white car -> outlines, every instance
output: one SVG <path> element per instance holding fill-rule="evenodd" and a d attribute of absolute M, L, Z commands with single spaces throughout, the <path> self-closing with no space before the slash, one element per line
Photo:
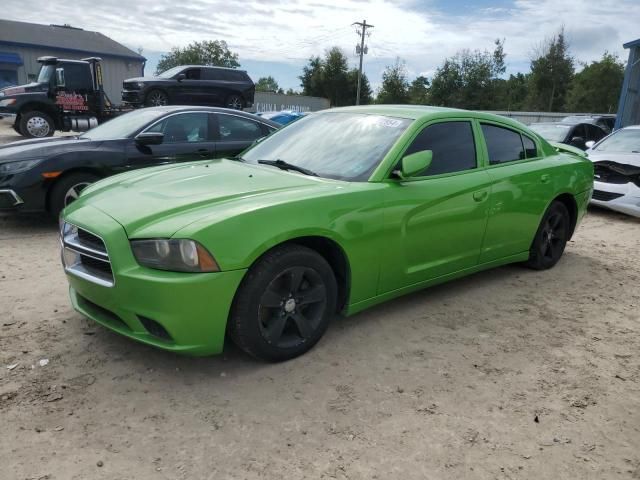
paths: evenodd
<path fill-rule="evenodd" d="M 640 218 L 640 125 L 636 125 L 617 130 L 597 143 L 587 142 L 588 149 L 587 151 L 588 157 L 594 164 L 594 189 L 591 203 Z"/>

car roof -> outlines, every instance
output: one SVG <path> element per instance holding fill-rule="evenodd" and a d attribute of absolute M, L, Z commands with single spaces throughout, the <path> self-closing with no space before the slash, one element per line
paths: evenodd
<path fill-rule="evenodd" d="M 204 68 L 208 69 L 225 70 L 235 71 L 240 72 L 247 73 L 246 70 L 237 69 L 237 68 L 224 67 L 220 66 L 202 65 L 180 65 L 176 67 L 185 68 Z"/>
<path fill-rule="evenodd" d="M 424 120 L 446 118 L 473 118 L 481 120 L 494 121 L 522 129 L 525 125 L 515 120 L 502 116 L 494 114 L 476 111 L 436 106 L 414 105 L 370 105 L 366 106 L 356 106 L 332 108 L 318 113 L 327 112 L 334 112 L 357 113 L 388 116 L 413 120 Z"/>
<path fill-rule="evenodd" d="M 218 107 L 190 106 L 172 105 L 168 106 L 148 107 L 144 110 L 156 111 L 165 113 L 169 113 L 189 111 L 219 113 L 225 113 L 245 117 L 250 119 L 259 120 L 263 123 L 280 128 L 282 125 L 265 118 L 256 115 L 252 113 L 239 110 Z"/>

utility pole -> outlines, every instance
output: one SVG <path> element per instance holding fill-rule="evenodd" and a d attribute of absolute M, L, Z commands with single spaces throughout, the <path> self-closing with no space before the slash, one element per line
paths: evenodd
<path fill-rule="evenodd" d="M 365 48 L 364 44 L 365 36 L 367 28 L 373 28 L 374 26 L 366 23 L 366 19 L 361 22 L 356 22 L 352 24 L 360 27 L 361 31 L 358 32 L 361 37 L 359 46 L 357 46 L 356 50 L 359 54 L 359 64 L 358 79 L 357 88 L 356 105 L 360 105 L 361 80 L 363 68 L 363 56 L 365 53 Z"/>

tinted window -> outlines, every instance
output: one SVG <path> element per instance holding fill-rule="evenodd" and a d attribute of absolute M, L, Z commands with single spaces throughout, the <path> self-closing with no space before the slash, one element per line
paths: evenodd
<path fill-rule="evenodd" d="M 433 154 L 431 165 L 418 176 L 451 173 L 476 168 L 476 154 L 471 122 L 460 121 L 458 122 L 444 122 L 426 127 L 414 140 L 406 151 L 405 155 L 425 150 L 431 150 Z"/>
<path fill-rule="evenodd" d="M 203 74 L 205 80 L 222 80 L 224 79 L 222 75 L 221 74 L 221 70 L 209 68 L 206 68 L 202 70 L 202 74 Z"/>
<path fill-rule="evenodd" d="M 520 133 L 506 128 L 486 124 L 482 124 L 482 130 L 486 141 L 490 164 L 498 164 L 525 159 L 526 157 L 524 148 Z"/>
<path fill-rule="evenodd" d="M 65 90 L 70 91 L 87 91 L 92 90 L 92 79 L 89 64 L 63 64 L 65 81 Z"/>
<path fill-rule="evenodd" d="M 186 76 L 186 79 L 193 80 L 199 80 L 201 77 L 201 70 L 196 68 L 190 68 L 192 69 L 188 69 L 184 72 Z"/>
<path fill-rule="evenodd" d="M 219 127 L 219 133 L 220 141 L 253 141 L 264 136 L 265 135 L 260 124 L 254 121 L 233 115 L 227 115 L 222 114 L 217 115 Z"/>
<path fill-rule="evenodd" d="M 602 129 L 602 128 L 592 125 L 588 125 L 587 128 L 588 131 L 587 140 L 592 140 L 597 141 L 606 136 L 606 134 Z"/>
<path fill-rule="evenodd" d="M 535 142 L 529 137 L 525 135 L 522 135 L 522 139 L 524 146 L 524 147 L 526 154 L 526 158 L 534 158 L 538 156 L 537 149 Z"/>
<path fill-rule="evenodd" d="M 191 143 L 207 141 L 208 121 L 208 113 L 186 113 L 173 115 L 165 118 L 147 130 L 149 132 L 160 132 L 164 134 L 164 139 L 163 143 Z"/>

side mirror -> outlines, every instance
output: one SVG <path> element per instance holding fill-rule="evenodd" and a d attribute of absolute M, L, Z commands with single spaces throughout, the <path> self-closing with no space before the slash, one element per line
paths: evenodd
<path fill-rule="evenodd" d="M 56 68 L 55 72 L 56 74 L 56 87 L 60 88 L 64 88 L 65 87 L 65 83 L 64 68 Z"/>
<path fill-rule="evenodd" d="M 585 139 L 582 137 L 577 136 L 571 138 L 570 143 L 571 145 L 576 146 L 583 147 L 585 144 Z"/>
<path fill-rule="evenodd" d="M 177 81 L 180 82 L 186 78 L 186 75 L 183 73 L 181 73 L 176 76 Z"/>
<path fill-rule="evenodd" d="M 136 144 L 144 146 L 153 145 L 158 145 L 163 143 L 164 138 L 164 134 L 159 132 L 144 132 L 137 135 L 135 139 Z"/>
<path fill-rule="evenodd" d="M 428 168 L 432 161 L 433 154 L 431 150 L 424 150 L 405 156 L 401 162 L 401 169 L 394 172 L 400 179 L 407 179 L 415 176 Z"/>
<path fill-rule="evenodd" d="M 592 148 L 595 144 L 595 141 L 591 140 L 585 143 L 585 145 L 588 149 Z"/>

